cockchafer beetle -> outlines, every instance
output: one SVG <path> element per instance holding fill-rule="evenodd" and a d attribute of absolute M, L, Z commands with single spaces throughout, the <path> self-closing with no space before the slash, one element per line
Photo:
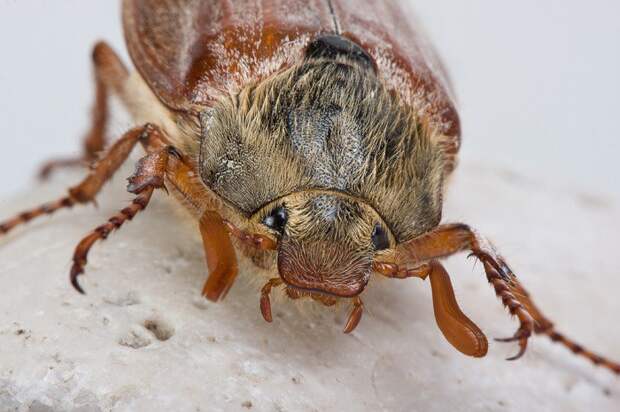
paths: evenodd
<path fill-rule="evenodd" d="M 522 356 L 532 333 L 544 334 L 598 365 L 620 374 L 620 365 L 588 351 L 556 331 L 552 323 L 542 315 L 503 258 L 480 234 L 465 224 L 441 224 L 443 186 L 455 167 L 460 144 L 461 128 L 446 72 L 400 0 L 266 0 L 244 1 L 218 0 L 124 0 L 122 8 L 126 43 L 137 72 L 131 74 L 108 44 L 98 42 L 93 51 L 96 92 L 91 131 L 85 137 L 83 158 L 52 161 L 41 170 L 45 177 L 55 168 L 87 161 L 93 164 L 89 175 L 59 200 L 22 213 L 0 225 L 0 233 L 7 233 L 18 225 L 63 208 L 93 202 L 101 188 L 140 143 L 146 152 L 129 179 L 128 191 L 136 195 L 132 203 L 89 234 L 76 246 L 70 276 L 74 288 L 83 293 L 77 277 L 83 274 L 90 248 L 147 207 L 155 189 L 170 190 L 198 219 L 210 274 L 201 293 L 212 302 L 224 298 L 237 276 L 236 252 L 249 256 L 256 265 L 280 275 L 269 280 L 261 290 L 260 309 L 265 320 L 271 323 L 270 289 L 283 286 L 290 299 L 309 297 L 328 306 L 343 298 L 353 303 L 344 331 L 349 334 L 359 323 L 363 310 L 361 296 L 371 276 L 430 278 L 436 322 L 448 341 L 464 355 L 484 357 L 488 347 L 486 336 L 458 307 L 448 274 L 437 260 L 467 250 L 483 263 L 487 278 L 505 307 L 520 320 L 520 328 L 507 341 L 517 341 L 521 349 L 511 360 Z M 109 96 L 117 95 L 138 124 L 105 149 Z"/>

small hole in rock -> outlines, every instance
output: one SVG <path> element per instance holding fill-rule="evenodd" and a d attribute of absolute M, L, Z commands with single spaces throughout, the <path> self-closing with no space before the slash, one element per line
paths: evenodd
<path fill-rule="evenodd" d="M 157 319 L 148 319 L 144 321 L 144 327 L 148 330 L 160 341 L 166 341 L 171 338 L 174 334 L 174 328 L 165 322 L 161 320 Z"/>

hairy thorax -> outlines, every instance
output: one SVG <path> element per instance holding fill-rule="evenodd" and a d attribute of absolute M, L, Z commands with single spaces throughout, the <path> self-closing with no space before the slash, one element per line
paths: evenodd
<path fill-rule="evenodd" d="M 374 209 L 385 221 L 397 240 L 404 240 L 425 232 L 438 224 L 441 216 L 443 168 L 442 151 L 431 130 L 416 117 L 415 113 L 384 85 L 370 69 L 346 60 L 329 60 L 318 59 L 303 62 L 268 79 L 246 86 L 237 94 L 226 97 L 203 115 L 199 164 L 201 178 L 207 186 L 244 216 L 250 217 L 267 204 L 293 193 L 311 190 L 329 190 L 357 198 Z"/>

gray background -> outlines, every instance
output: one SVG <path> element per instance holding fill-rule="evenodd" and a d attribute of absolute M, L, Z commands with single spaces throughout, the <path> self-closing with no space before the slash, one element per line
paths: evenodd
<path fill-rule="evenodd" d="M 551 1 L 529 0 L 514 2 L 486 0 L 450 1 L 421 0 L 412 2 L 412 6 L 442 55 L 451 73 L 459 98 L 464 130 L 463 156 L 492 163 L 526 176 L 552 180 L 567 187 L 576 185 L 582 192 L 620 196 L 616 158 L 619 152 L 618 130 L 620 54 L 620 2 L 611 0 L 583 1 Z M 0 126 L 2 146 L 0 168 L 0 199 L 5 199 L 12 193 L 27 190 L 40 163 L 51 156 L 75 153 L 79 147 L 79 139 L 87 124 L 92 92 L 89 55 L 91 46 L 97 38 L 106 39 L 126 58 L 118 15 L 118 2 L 107 0 L 11 0 L 0 0 Z M 130 125 L 118 120 L 111 129 L 118 134 Z"/>

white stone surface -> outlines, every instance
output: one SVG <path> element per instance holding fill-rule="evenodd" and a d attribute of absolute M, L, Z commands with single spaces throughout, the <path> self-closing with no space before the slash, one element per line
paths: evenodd
<path fill-rule="evenodd" d="M 255 271 L 246 269 L 224 301 L 213 305 L 198 296 L 207 273 L 195 225 L 175 212 L 171 202 L 160 192 L 149 209 L 103 243 L 96 245 L 82 282 L 88 294 L 81 297 L 68 284 L 69 259 L 79 238 L 132 199 L 123 189 L 127 168 L 101 193 L 99 209 L 84 206 L 23 227 L 0 240 L 0 411 L 433 411 L 617 411 L 620 407 L 620 379 L 540 337 L 531 340 L 529 353 L 516 363 L 503 360 L 517 350 L 516 346 L 491 342 L 488 356 L 482 359 L 465 358 L 444 340 L 433 319 L 429 285 L 416 279 L 372 281 L 364 295 L 367 310 L 357 330 L 348 336 L 341 333 L 347 307 L 331 310 L 311 303 L 299 305 L 285 299 L 274 299 L 274 324 L 264 323 L 258 309 L 259 285 Z M 614 199 L 579 192 L 565 184 L 524 178 L 514 172 L 464 160 L 450 190 L 444 215 L 447 221 L 467 221 L 495 240 L 534 297 L 562 331 L 587 346 L 620 360 L 620 330 L 618 324 L 620 280 L 617 253 L 620 211 Z M 463 309 L 492 338 L 513 334 L 517 324 L 504 311 L 486 282 L 480 266 L 460 255 L 446 262 Z M 0 207 L 0 218 L 63 193 L 63 187 L 79 179 L 78 174 L 60 174 L 48 185 L 35 187 Z"/>

